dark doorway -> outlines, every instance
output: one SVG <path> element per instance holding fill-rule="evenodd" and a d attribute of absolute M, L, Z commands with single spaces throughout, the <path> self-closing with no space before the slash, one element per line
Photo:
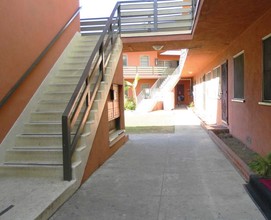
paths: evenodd
<path fill-rule="evenodd" d="M 183 95 L 185 95 L 184 90 L 185 92 L 184 85 L 185 84 L 178 84 L 177 87 L 177 104 L 179 105 L 183 104 L 185 100 L 185 96 Z"/>
<path fill-rule="evenodd" d="M 226 61 L 225 63 L 221 65 L 221 77 L 222 81 L 221 90 L 222 94 L 221 98 L 222 108 L 222 121 L 227 124 L 228 124 L 228 62 Z"/>
<path fill-rule="evenodd" d="M 181 79 L 176 86 L 176 91 L 175 89 L 176 95 L 175 100 L 177 105 L 189 105 L 191 102 L 192 101 L 191 96 L 191 78 L 183 78 L 185 79 Z"/>

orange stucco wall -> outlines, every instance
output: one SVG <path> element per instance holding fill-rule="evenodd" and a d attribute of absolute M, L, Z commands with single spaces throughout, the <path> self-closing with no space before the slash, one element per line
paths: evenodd
<path fill-rule="evenodd" d="M 271 30 L 270 22 L 271 18 L 271 10 L 270 10 L 254 23 L 233 42 L 230 45 L 227 49 L 217 56 L 217 57 L 213 62 L 208 64 L 201 74 L 196 76 L 197 78 L 210 71 L 217 66 L 228 60 L 228 79 L 229 91 L 228 95 L 229 97 L 228 101 L 229 111 L 229 129 L 232 134 L 244 142 L 247 146 L 261 154 L 264 155 L 271 152 L 271 106 L 266 106 L 258 104 L 258 102 L 262 101 L 262 62 L 263 64 L 262 38 L 270 34 Z M 233 97 L 233 88 L 234 84 L 233 77 L 233 56 L 242 51 L 244 51 L 244 85 L 245 103 L 240 103 L 232 101 Z M 221 122 L 221 113 L 218 118 L 218 122 Z"/>
<path fill-rule="evenodd" d="M 0 40 L 0 63 L 1 67 L 0 78 L 0 99 L 2 99 L 9 90 L 31 65 L 38 56 L 70 18 L 78 8 L 79 4 L 77 0 L 71 0 L 68 5 L 65 1 L 57 1 L 53 0 L 43 1 L 29 0 L 25 1 L 9 0 L 2 0 L 0 3 L 0 25 L 1 29 Z M 0 110 L 0 119 L 1 123 L 0 136 L 0 143 L 26 105 L 55 62 L 58 58 L 73 36 L 79 29 L 79 15 L 72 23 L 52 48 L 26 79 L 24 82 L 8 101 Z"/>
<path fill-rule="evenodd" d="M 111 156 L 126 142 L 128 137 L 126 136 L 110 147 L 109 144 L 109 134 L 108 113 L 108 109 L 106 104 L 102 114 L 101 120 L 99 125 L 87 163 L 82 181 L 82 183 L 87 180 L 92 173 L 98 168 Z M 113 84 L 118 84 L 120 87 L 119 93 L 120 101 L 120 129 L 125 129 L 124 118 L 124 103 L 123 94 L 123 68 L 122 59 L 120 59 L 113 81 Z"/>
<path fill-rule="evenodd" d="M 146 51 L 144 52 L 138 52 L 124 53 L 124 55 L 127 55 L 128 59 L 128 66 L 140 66 L 140 56 L 145 56 L 143 55 L 149 56 L 150 66 L 155 66 L 155 58 L 157 58 L 158 54 L 157 55 L 157 51 Z"/>

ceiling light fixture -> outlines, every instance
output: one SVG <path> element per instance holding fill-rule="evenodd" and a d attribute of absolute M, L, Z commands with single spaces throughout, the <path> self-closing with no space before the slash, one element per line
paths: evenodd
<path fill-rule="evenodd" d="M 152 48 L 157 51 L 161 50 L 164 46 L 162 45 L 153 45 Z"/>

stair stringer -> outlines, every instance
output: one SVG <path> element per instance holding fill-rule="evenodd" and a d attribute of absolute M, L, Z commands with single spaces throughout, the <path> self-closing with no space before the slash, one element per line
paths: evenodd
<path fill-rule="evenodd" d="M 91 126 L 92 131 L 89 135 L 85 140 L 86 149 L 81 153 L 78 150 L 73 157 L 73 161 L 77 161 L 79 156 L 81 163 L 74 171 L 73 176 L 76 180 L 80 180 L 80 184 L 83 177 L 86 165 L 87 165 L 89 155 L 92 148 L 93 142 L 96 135 L 101 118 L 103 110 L 106 105 L 108 96 L 118 63 L 121 57 L 122 49 L 122 43 L 120 38 L 118 38 L 114 46 L 112 53 L 105 71 L 104 79 L 101 83 L 98 93 L 100 93 L 100 96 L 96 96 L 94 100 L 94 104 L 90 112 L 89 116 L 89 120 L 93 120 L 92 127 Z"/>

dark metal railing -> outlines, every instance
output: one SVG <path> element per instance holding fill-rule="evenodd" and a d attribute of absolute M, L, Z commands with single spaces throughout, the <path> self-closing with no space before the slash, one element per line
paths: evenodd
<path fill-rule="evenodd" d="M 80 6 L 71 17 L 69 20 L 60 30 L 46 47 L 40 54 L 36 59 L 26 71 L 20 78 L 6 94 L 2 99 L 0 102 L 0 108 L 6 103 L 11 96 L 18 88 L 24 81 L 33 70 L 39 63 L 44 57 L 51 48 L 64 32 L 67 28 L 73 21 L 81 10 L 81 8 Z"/>
<path fill-rule="evenodd" d="M 118 20 L 119 4 L 117 3 L 105 25 L 98 41 L 90 57 L 77 86 L 62 116 L 63 162 L 64 180 L 70 181 L 72 178 L 72 157 L 89 115 L 95 96 L 104 77 L 105 69 L 111 55 L 114 43 L 115 43 L 119 33 L 119 24 Z"/>
<path fill-rule="evenodd" d="M 119 25 L 121 29 L 121 34 L 125 36 L 133 35 L 138 36 L 140 33 L 145 34 L 149 34 L 156 35 L 158 32 L 163 33 L 182 34 L 188 34 L 192 33 L 194 21 L 196 16 L 197 12 L 198 5 L 200 0 L 191 0 L 187 1 L 173 0 L 140 0 L 138 1 L 123 1 L 118 3 L 120 7 L 118 8 L 119 12 L 120 19 L 118 19 Z M 95 18 L 81 19 L 81 33 L 86 34 L 99 34 L 107 18 Z"/>

